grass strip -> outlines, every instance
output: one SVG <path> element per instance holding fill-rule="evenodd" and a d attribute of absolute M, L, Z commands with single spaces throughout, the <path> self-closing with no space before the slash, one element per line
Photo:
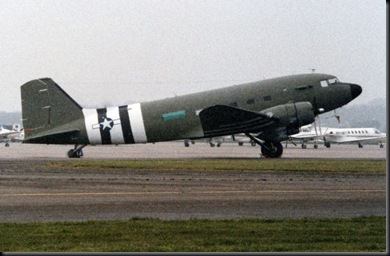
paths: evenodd
<path fill-rule="evenodd" d="M 309 171 L 332 172 L 355 172 L 382 173 L 386 173 L 386 160 L 367 160 L 345 159 L 255 159 L 155 159 L 133 160 L 89 160 L 79 159 L 76 161 L 59 161 L 46 163 L 48 166 L 58 168 L 62 167 L 71 168 L 103 168 L 107 169 L 112 168 L 147 169 L 180 170 L 248 170 L 271 171 Z"/>
<path fill-rule="evenodd" d="M 181 220 L 167 221 L 155 219 L 133 219 L 126 221 L 98 221 L 76 222 L 32 223 L 0 223 L 0 251 L 6 252 L 142 252 L 303 252 L 386 252 L 386 217 L 356 217 L 356 218 L 324 219 L 311 218 L 295 219 L 251 219 L 229 220 Z"/>

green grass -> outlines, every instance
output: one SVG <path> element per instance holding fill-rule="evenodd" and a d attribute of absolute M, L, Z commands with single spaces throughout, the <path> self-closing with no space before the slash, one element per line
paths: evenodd
<path fill-rule="evenodd" d="M 81 159 L 78 161 L 64 161 L 50 162 L 46 165 L 58 168 L 62 167 L 83 168 L 106 168 L 151 169 L 176 170 L 247 170 L 270 171 L 310 171 L 333 172 L 358 172 L 381 173 L 385 173 L 386 169 L 386 160 L 327 159 L 186 159 L 182 160 L 176 159 L 168 159 L 126 160 L 87 160 Z"/>
<path fill-rule="evenodd" d="M 38 223 L 0 223 L 0 251 L 5 252 L 73 252 L 77 251 L 90 252 L 198 252 L 381 252 L 386 251 L 386 217 L 358 217 L 346 219 L 317 219 L 313 218 L 295 219 L 253 219 L 231 220 L 184 220 L 166 221 L 155 219 L 134 219 L 126 221 L 105 221 Z"/>

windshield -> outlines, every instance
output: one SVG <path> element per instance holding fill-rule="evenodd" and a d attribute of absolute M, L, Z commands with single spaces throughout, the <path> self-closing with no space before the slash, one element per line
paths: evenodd
<path fill-rule="evenodd" d="M 339 82 L 339 81 L 335 76 L 334 78 L 330 78 L 330 79 L 323 80 L 320 82 L 322 87 L 327 87 L 327 86 L 335 84 Z"/>

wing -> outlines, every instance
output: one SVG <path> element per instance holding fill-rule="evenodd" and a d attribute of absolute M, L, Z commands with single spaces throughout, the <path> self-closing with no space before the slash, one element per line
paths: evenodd
<path fill-rule="evenodd" d="M 230 106 L 222 105 L 215 105 L 202 110 L 199 115 L 204 133 L 205 137 L 210 137 L 228 135 L 240 133 L 252 133 L 259 132 L 263 129 L 273 124 L 278 121 L 278 117 L 271 116 L 261 113 L 246 110 Z"/>
<path fill-rule="evenodd" d="M 0 133 L 0 138 L 6 138 L 10 135 L 16 134 L 20 132 L 17 131 L 8 131 Z"/>

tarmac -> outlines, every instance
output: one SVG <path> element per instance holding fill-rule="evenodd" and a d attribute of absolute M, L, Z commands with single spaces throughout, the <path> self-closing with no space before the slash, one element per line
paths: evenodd
<path fill-rule="evenodd" d="M 386 216 L 386 174 L 359 173 L 281 172 L 253 171 L 235 171 L 231 170 L 217 171 L 191 170 L 147 170 L 53 167 L 47 163 L 59 160 L 70 161 L 83 161 L 83 159 L 187 159 L 227 158 L 247 160 L 256 158 L 261 165 L 260 150 L 247 144 L 242 146 L 232 143 L 225 143 L 220 147 L 210 147 L 206 142 L 198 142 L 185 148 L 183 142 L 167 142 L 152 144 L 109 146 L 89 146 L 84 149 L 84 155 L 82 159 L 68 159 L 65 154 L 73 145 L 40 145 L 13 143 L 1 150 L 0 157 L 0 222 L 41 222 L 64 221 L 119 220 L 135 218 L 155 218 L 167 220 L 184 219 L 228 219 L 251 218 L 297 218 L 312 217 L 341 218 L 363 216 Z M 284 150 L 283 158 L 368 159 L 386 159 L 387 148 L 381 148 L 377 145 L 364 145 L 363 149 L 354 145 L 332 145 L 330 149 L 321 145 L 315 150 L 310 143 L 306 149 L 290 144 Z"/>
<path fill-rule="evenodd" d="M 167 142 L 125 145 L 110 145 L 88 146 L 83 149 L 84 159 L 104 159 L 127 158 L 131 159 L 166 158 L 250 158 L 261 159 L 259 146 L 252 147 L 248 142 L 242 146 L 232 142 L 224 143 L 219 147 L 210 147 L 208 143 L 200 141 L 187 147 L 184 146 L 184 142 Z M 378 144 L 367 144 L 362 148 L 358 148 L 357 144 L 332 144 L 330 148 L 320 145 L 315 150 L 312 144 L 307 144 L 307 149 L 302 149 L 300 145 L 295 146 L 289 142 L 286 148 L 284 143 L 284 150 L 282 158 L 325 158 L 382 159 L 386 159 L 387 145 L 381 149 Z M 4 147 L 0 152 L 0 159 L 67 159 L 67 151 L 73 148 L 73 145 L 57 145 L 33 144 L 11 143 L 9 147 Z"/>

